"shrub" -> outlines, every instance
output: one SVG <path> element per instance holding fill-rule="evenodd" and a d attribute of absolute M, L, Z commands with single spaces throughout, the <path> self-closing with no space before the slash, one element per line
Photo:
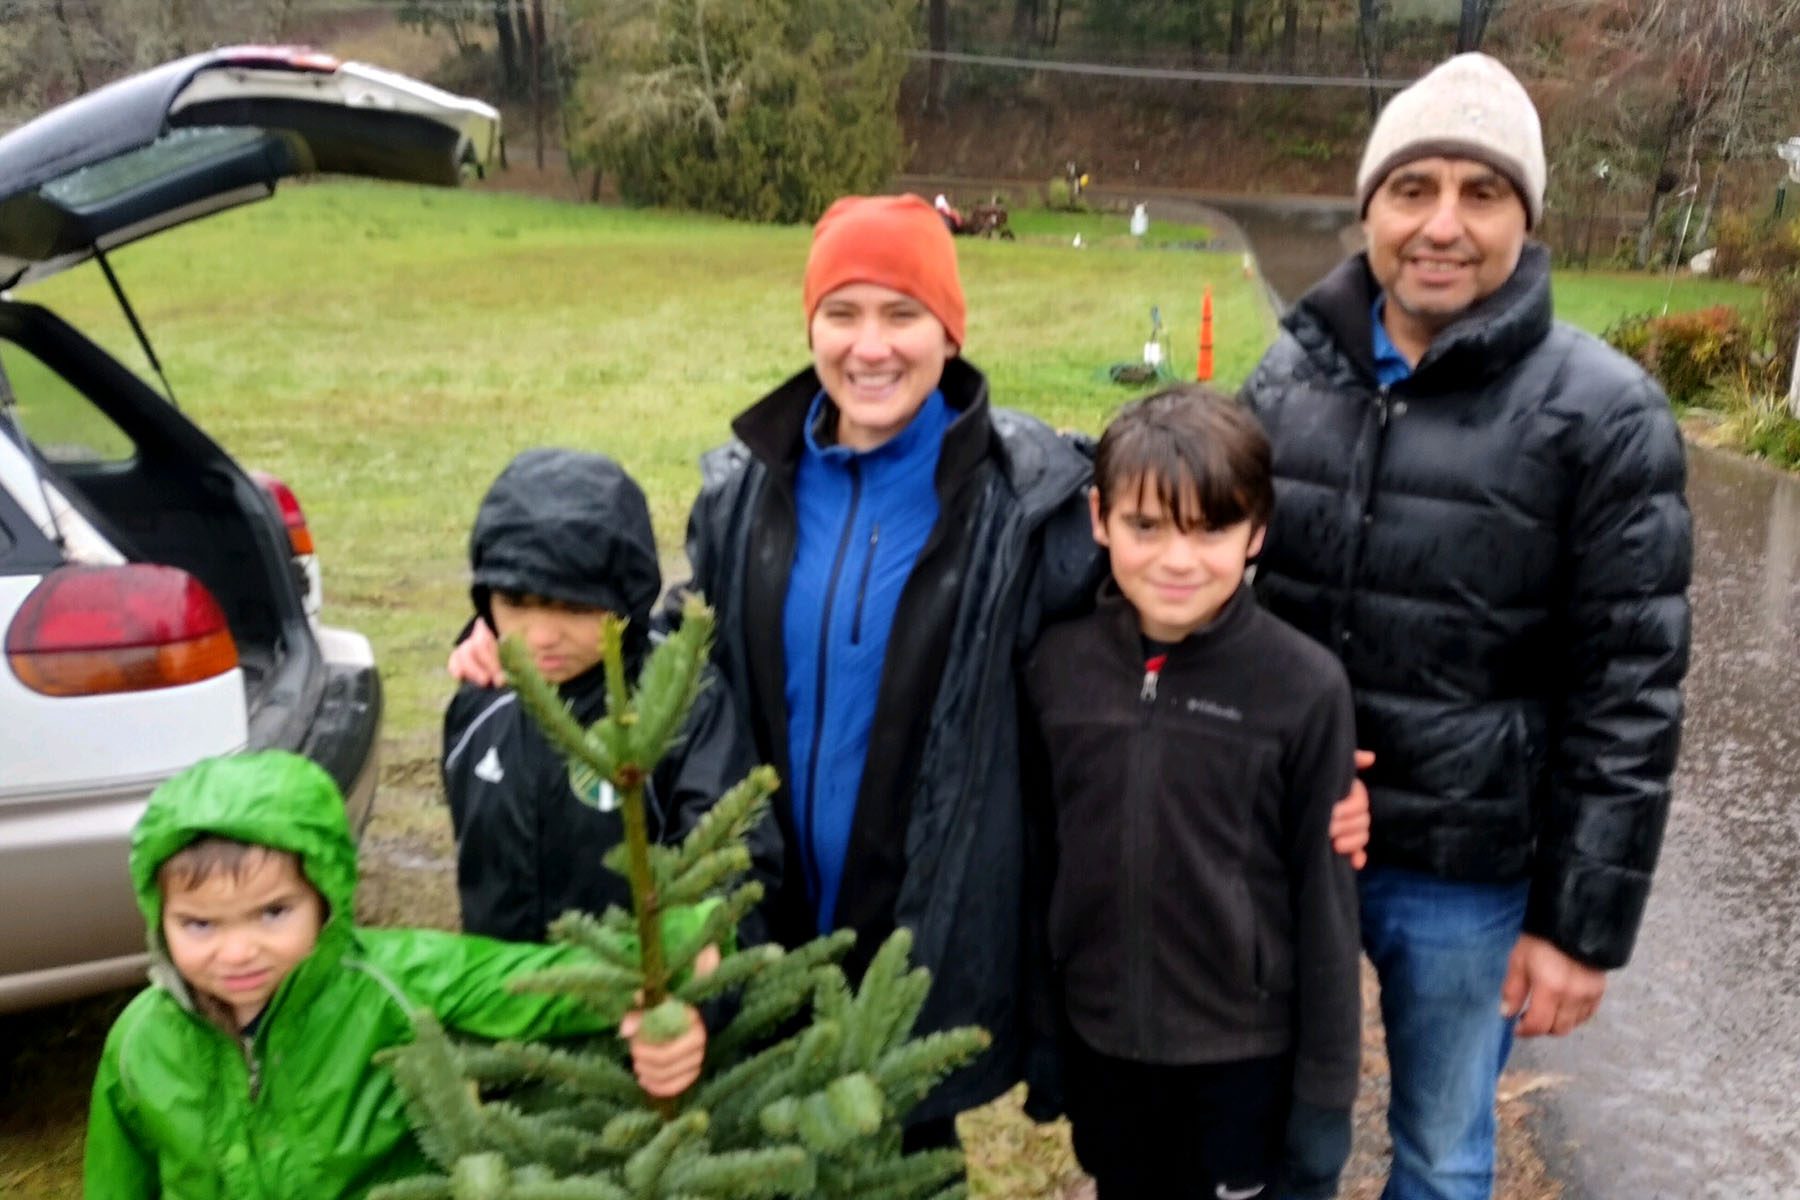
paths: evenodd
<path fill-rule="evenodd" d="M 1724 305 L 1706 309 L 1657 317 L 1643 315 L 1625 319 L 1606 331 L 1606 340 L 1644 366 L 1661 383 L 1669 398 L 1677 404 L 1693 404 L 1721 383 L 1759 373 L 1756 339 L 1737 310 Z"/>
<path fill-rule="evenodd" d="M 1789 220 L 1778 223 L 1755 219 L 1743 213 L 1729 213 L 1722 216 L 1715 225 L 1714 244 L 1717 252 L 1712 273 L 1721 277 L 1736 277 L 1741 275 L 1768 276 L 1800 270 L 1800 220 Z"/>

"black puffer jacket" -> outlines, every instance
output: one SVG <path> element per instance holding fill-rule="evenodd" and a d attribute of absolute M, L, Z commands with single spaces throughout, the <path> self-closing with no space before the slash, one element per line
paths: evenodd
<path fill-rule="evenodd" d="M 1355 690 L 1359 742 L 1378 756 L 1371 775 L 1374 861 L 1461 880 L 1532 879 L 1526 926 L 1584 962 L 1611 969 L 1627 961 L 1642 914 L 1667 812 L 1682 709 L 1679 689 L 1688 658 L 1691 539 L 1682 444 L 1664 395 L 1640 369 L 1592 337 L 1552 320 L 1547 251 L 1530 244 L 1511 280 L 1437 337 L 1411 377 L 1386 390 L 1375 383 L 1370 309 L 1378 291 L 1362 255 L 1349 259 L 1299 302 L 1243 392 L 1274 442 L 1278 505 L 1256 579 L 1267 608 L 1340 653 Z"/>
<path fill-rule="evenodd" d="M 1088 529 L 1084 488 L 1090 476 L 1089 460 L 1039 421 L 989 406 L 984 378 L 959 358 L 948 363 L 940 387 L 957 416 L 946 433 L 936 477 L 941 514 L 904 588 L 896 613 L 837 908 L 837 922 L 859 934 L 850 969 L 856 973 L 893 927 L 906 926 L 914 933 L 914 960 L 930 969 L 935 980 L 918 1028 L 923 1032 L 975 1022 L 993 1034 L 993 1048 L 941 1086 L 910 1116 L 914 1121 L 946 1116 L 992 1098 L 1018 1079 L 1023 1048 L 1022 911 L 1027 836 L 1020 794 L 1019 667 L 1046 615 L 1077 611 L 1090 601 L 1102 565 Z M 703 487 L 690 517 L 688 548 L 694 582 L 720 615 L 717 659 L 752 727 L 761 755 L 787 774 L 782 616 L 797 531 L 792 485 L 802 445 L 802 421 L 821 384 L 808 368 L 734 421 L 740 441 L 709 453 L 702 462 Z M 773 914 L 777 936 L 792 942 L 811 939 L 814 921 L 791 854 L 789 876 Z M 774 805 L 791 840 L 790 804 L 784 795 Z"/>

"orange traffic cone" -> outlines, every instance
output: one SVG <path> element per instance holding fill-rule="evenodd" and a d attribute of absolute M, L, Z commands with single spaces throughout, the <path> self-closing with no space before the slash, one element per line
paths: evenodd
<path fill-rule="evenodd" d="M 1207 382 L 1213 378 L 1213 319 L 1212 288 L 1207 284 L 1203 294 L 1202 310 L 1198 338 L 1198 364 L 1196 378 L 1198 382 Z"/>

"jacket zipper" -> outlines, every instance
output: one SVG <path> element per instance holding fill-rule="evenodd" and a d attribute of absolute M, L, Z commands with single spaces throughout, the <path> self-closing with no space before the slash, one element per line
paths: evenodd
<path fill-rule="evenodd" d="M 867 552 L 860 579 L 850 641 L 854 645 L 860 645 L 862 623 L 868 589 L 879 538 L 879 523 L 872 525 Z"/>
<path fill-rule="evenodd" d="M 249 1101 L 253 1104 L 259 1099 L 261 1085 L 261 1063 L 255 1052 L 254 1038 L 249 1036 L 239 1036 L 238 1041 L 247 1068 Z"/>
<path fill-rule="evenodd" d="M 859 465 L 853 458 L 849 465 L 852 487 L 850 504 L 826 589 L 821 621 L 817 663 L 812 735 L 806 770 L 807 786 L 803 822 L 802 851 L 810 888 L 821 906 L 825 901 L 815 842 L 815 821 L 818 763 L 823 734 L 831 621 L 836 593 L 847 555 L 860 503 L 861 482 Z"/>
<path fill-rule="evenodd" d="M 1349 601 L 1366 549 L 1368 527 L 1372 519 L 1371 508 L 1375 492 L 1380 464 L 1384 456 L 1386 432 L 1390 421 L 1391 407 L 1390 385 L 1379 385 L 1375 398 L 1376 424 L 1373 449 L 1366 462 L 1366 476 L 1359 481 L 1351 551 L 1340 584 L 1340 601 L 1336 610 L 1338 645 L 1332 648 L 1341 655 L 1351 639 Z"/>
<path fill-rule="evenodd" d="M 1129 929 L 1126 974 L 1129 1012 L 1136 1048 L 1152 1049 L 1150 967 L 1153 914 L 1149 910 L 1151 864 L 1147 861 L 1155 839 L 1146 832 L 1150 805 L 1142 794 L 1145 775 L 1145 758 L 1155 744 L 1153 733 L 1159 677 L 1166 662 L 1166 654 L 1147 660 L 1139 697 L 1144 719 L 1138 729 L 1137 744 L 1131 756 L 1131 772 L 1125 795 L 1128 911 L 1126 915 Z"/>

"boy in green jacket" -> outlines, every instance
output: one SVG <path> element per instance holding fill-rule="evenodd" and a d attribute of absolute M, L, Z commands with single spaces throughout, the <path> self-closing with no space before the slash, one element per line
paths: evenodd
<path fill-rule="evenodd" d="M 429 1170 L 406 1120 L 394 1080 L 371 1060 L 377 1051 L 412 1040 L 412 1012 L 429 1009 L 453 1032 L 496 1039 L 604 1033 L 594 1014 L 564 999 L 509 993 L 505 982 L 522 973 L 584 959 L 582 951 L 423 930 L 364 930 L 353 927 L 356 860 L 341 795 L 328 774 L 304 757 L 273 751 L 203 761 L 157 788 L 134 831 L 129 863 L 153 952 L 152 985 L 133 1000 L 109 1032 L 93 1093 L 86 1149 L 85 1194 L 88 1200 L 352 1200 L 379 1183 Z"/>

